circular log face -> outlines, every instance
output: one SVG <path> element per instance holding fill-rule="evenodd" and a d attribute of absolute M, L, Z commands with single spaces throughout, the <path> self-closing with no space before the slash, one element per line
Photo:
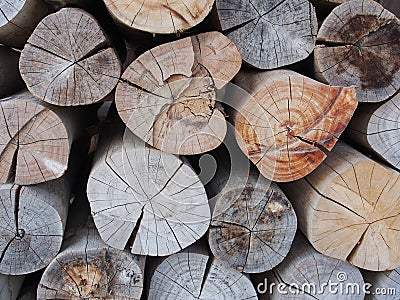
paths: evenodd
<path fill-rule="evenodd" d="M 90 104 L 104 99 L 114 88 L 118 82 L 121 70 L 120 63 L 116 53 L 96 20 L 89 14 L 82 10 L 73 8 L 65 8 L 56 13 L 49 15 L 41 21 L 29 39 L 21 54 L 20 63 L 20 69 L 22 77 L 31 93 L 40 99 L 52 104 L 63 106 L 70 106 Z"/>
<path fill-rule="evenodd" d="M 239 271 L 247 273 L 260 273 L 272 269 L 282 261 L 290 249 L 297 227 L 297 221 L 295 213 L 290 203 L 280 189 L 275 185 L 266 191 L 249 184 L 243 189 L 233 189 L 218 200 L 214 210 L 209 233 L 209 244 L 214 255 L 218 258 Z"/>
<path fill-rule="evenodd" d="M 131 249 L 134 254 L 157 256 L 163 256 L 175 253 L 195 242 L 203 236 L 209 227 L 210 213 L 207 196 L 204 187 L 192 169 L 178 158 L 172 155 L 144 145 L 142 141 L 128 132 L 125 137 L 123 146 L 117 146 L 107 152 L 107 157 L 95 164 L 89 179 L 87 191 L 95 224 L 103 241 L 115 248 L 124 249 L 129 239 L 133 243 Z"/>
<path fill-rule="evenodd" d="M 129 253 L 122 251 L 111 249 L 91 249 L 78 251 L 76 250 L 69 251 L 67 250 L 58 255 L 51 263 L 45 271 L 40 282 L 38 290 L 38 295 L 40 299 L 125 299 L 129 300 L 140 299 L 143 287 L 143 275 L 141 270 Z"/>
<path fill-rule="evenodd" d="M 4 274 L 18 275 L 32 273 L 47 266 L 59 252 L 63 238 L 64 228 L 67 206 L 51 205 L 48 203 L 68 203 L 60 184 L 46 183 L 42 185 L 23 187 L 12 185 L 2 185 L 0 191 L 0 200 L 2 208 L 0 211 L 0 272 Z M 59 198 L 55 202 L 53 198 Z"/>
<path fill-rule="evenodd" d="M 0 101 L 0 108 L 2 112 L 0 115 L 0 182 L 5 183 L 12 179 L 12 181 L 18 184 L 33 184 L 51 180 L 62 176 L 67 169 L 72 138 L 58 115 L 35 99 L 29 92 L 22 92 L 13 96 Z"/>
<path fill-rule="evenodd" d="M 362 102 L 378 102 L 386 100 L 400 88 L 400 54 L 398 50 L 400 46 L 400 20 L 373 0 L 366 0 L 362 1 L 352 0 L 337 7 L 326 19 L 319 30 L 317 40 L 321 44 L 315 48 L 315 61 L 317 74 L 332 85 L 348 86 L 357 85 L 357 99 Z"/>
<path fill-rule="evenodd" d="M 234 82 L 249 92 L 256 99 L 243 105 L 235 120 L 235 127 L 237 131 L 237 140 L 242 150 L 257 167 L 263 176 L 274 181 L 283 182 L 293 181 L 305 176 L 314 170 L 326 157 L 325 150 L 331 150 L 351 118 L 357 105 L 354 88 L 347 88 L 328 86 L 291 71 L 281 70 L 258 73 L 254 72 L 240 73 Z"/>
<path fill-rule="evenodd" d="M 216 4 L 222 30 L 227 32 L 227 36 L 237 45 L 242 55 L 244 61 L 252 66 L 262 69 L 271 69 L 276 68 L 294 63 L 306 58 L 313 51 L 315 43 L 318 26 L 314 7 L 308 1 L 300 0 L 270 0 L 272 1 L 258 0 L 253 1 L 245 0 L 232 1 L 228 0 L 217 0 Z"/>
<path fill-rule="evenodd" d="M 112 15 L 119 21 L 130 28 L 147 32 L 164 34 L 180 32 L 195 26 L 203 20 L 210 12 L 215 0 L 125 0 L 104 0 L 105 4 Z"/>
<path fill-rule="evenodd" d="M 213 149 L 220 145 L 225 136 L 227 127 L 224 116 L 216 102 L 216 89 L 221 88 L 233 78 L 240 69 L 241 61 L 240 55 L 234 44 L 220 33 L 216 32 L 210 32 L 159 46 L 146 52 L 133 62 L 124 73 L 116 91 L 116 103 L 117 109 L 122 119 L 129 129 L 140 138 L 156 148 L 170 153 L 188 155 L 202 153 Z"/>
<path fill-rule="evenodd" d="M 229 268 L 223 263 L 204 254 L 192 253 L 187 253 L 183 252 L 170 256 L 157 267 L 152 278 L 150 283 L 149 300 L 168 299 L 185 299 L 189 300 L 202 299 L 236 299 L 240 300 L 251 299 L 257 299 L 256 293 L 250 280 L 238 271 Z"/>

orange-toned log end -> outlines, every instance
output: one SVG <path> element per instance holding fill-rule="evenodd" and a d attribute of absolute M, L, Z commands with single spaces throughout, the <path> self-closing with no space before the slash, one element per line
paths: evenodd
<path fill-rule="evenodd" d="M 154 147 L 169 153 L 185 155 L 197 154 L 209 151 L 220 145 L 225 136 L 227 128 L 225 117 L 220 106 L 217 101 L 216 91 L 226 85 L 239 71 L 241 64 L 241 57 L 235 45 L 227 38 L 219 32 L 208 32 L 191 37 L 164 44 L 149 50 L 137 58 L 127 69 L 122 76 L 122 80 L 117 87 L 115 100 L 117 109 L 122 120 L 133 133 Z"/>
<path fill-rule="evenodd" d="M 257 167 L 266 178 L 279 182 L 287 182 L 299 179 L 310 173 L 318 167 L 326 157 L 325 152 L 331 150 L 348 124 L 357 106 L 355 87 L 335 87 L 323 84 L 294 72 L 285 70 L 264 72 L 241 72 L 236 79 L 236 83 L 247 91 L 253 98 L 242 105 L 235 119 L 236 137 L 242 150 Z"/>

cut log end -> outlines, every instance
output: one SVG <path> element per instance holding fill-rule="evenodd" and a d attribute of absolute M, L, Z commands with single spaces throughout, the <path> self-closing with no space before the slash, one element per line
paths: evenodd
<path fill-rule="evenodd" d="M 222 30 L 226 32 L 227 36 L 237 45 L 246 63 L 257 68 L 264 69 L 272 69 L 291 64 L 304 59 L 310 55 L 314 48 L 318 26 L 315 9 L 308 1 L 297 0 L 293 1 L 283 0 L 265 1 L 261 0 L 251 1 L 244 0 L 240 1 L 217 0 L 216 4 Z"/>
<path fill-rule="evenodd" d="M 238 75 L 235 82 L 246 90 L 253 96 L 255 101 L 249 101 L 242 106 L 235 119 L 235 127 L 237 131 L 237 140 L 242 150 L 257 167 L 266 178 L 280 182 L 294 181 L 305 176 L 313 171 L 326 157 L 325 151 L 330 151 L 350 120 L 357 106 L 354 88 L 328 86 L 291 71 L 280 70 L 260 73 L 250 72 L 243 72 Z"/>
<path fill-rule="evenodd" d="M 400 20 L 394 15 L 372 0 L 361 1 L 353 0 L 336 7 L 326 19 L 319 30 L 317 40 L 319 44 L 315 50 L 315 64 L 316 76 L 332 85 L 348 86 L 353 85 L 357 86 L 357 97 L 360 102 L 381 102 L 393 95 L 400 87 L 400 54 L 398 50 L 400 46 Z"/>
<path fill-rule="evenodd" d="M 98 23 L 91 15 L 80 9 L 72 8 L 65 8 L 48 16 L 41 21 L 29 39 L 21 54 L 20 65 L 20 72 L 29 90 L 38 98 L 51 104 L 63 106 L 72 106 L 90 104 L 103 100 L 116 86 L 120 76 L 121 68 L 119 59 L 110 42 L 103 32 Z"/>
<path fill-rule="evenodd" d="M 216 89 L 221 88 L 233 78 L 240 69 L 241 57 L 234 44 L 220 33 L 216 32 L 210 32 L 159 46 L 146 52 L 131 64 L 122 77 L 122 82 L 118 85 L 116 93 L 116 105 L 121 118 L 136 135 L 154 147 L 170 153 L 188 155 L 206 152 L 215 148 L 220 145 L 226 134 L 226 122 L 222 111 L 216 100 Z"/>
<path fill-rule="evenodd" d="M 111 15 L 121 23 L 130 29 L 143 31 L 153 33 L 165 34 L 182 32 L 193 27 L 201 22 L 210 12 L 213 6 L 214 0 L 196 0 L 180 1 L 150 0 L 143 1 L 139 0 L 130 1 L 126 0 L 112 1 L 114 0 L 105 0 L 105 3 Z"/>
<path fill-rule="evenodd" d="M 28 92 L 22 92 L 0 101 L 0 107 L 2 112 L 0 115 L 0 137 L 1 143 L 0 147 L 1 151 L 0 158 L 0 182 L 5 183 L 11 181 L 20 185 L 40 183 L 61 177 L 65 172 L 67 168 L 72 140 L 72 134 L 57 114 L 44 105 L 39 102 Z"/>
<path fill-rule="evenodd" d="M 276 184 L 272 184 L 269 188 L 265 186 L 258 186 L 248 183 L 244 188 L 231 190 L 220 198 L 215 207 L 209 233 L 209 244 L 215 257 L 225 262 L 231 267 L 245 273 L 259 273 L 270 270 L 280 263 L 288 253 L 297 229 L 297 219 L 293 209 L 286 197 Z"/>

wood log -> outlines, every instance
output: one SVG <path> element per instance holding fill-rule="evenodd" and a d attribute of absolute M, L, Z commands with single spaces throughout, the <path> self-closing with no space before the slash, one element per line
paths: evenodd
<path fill-rule="evenodd" d="M 207 249 L 200 244 L 196 244 L 181 252 L 170 256 L 157 266 L 151 278 L 148 300 L 169 299 L 186 299 L 190 300 L 201 299 L 236 299 L 240 300 L 249 299 L 257 299 L 256 291 L 248 277 L 236 270 L 229 268 L 226 264 L 210 255 L 208 253 Z"/>
<path fill-rule="evenodd" d="M 143 1 L 135 0 L 131 1 L 125 0 L 121 1 L 105 0 L 104 1 L 109 11 L 116 21 L 120 23 L 125 27 L 131 30 L 162 34 L 177 33 L 184 31 L 193 27 L 201 22 L 210 12 L 215 0 L 204 0 L 174 1 L 170 2 L 161 0 L 153 0 Z"/>
<path fill-rule="evenodd" d="M 12 47 L 22 49 L 34 29 L 43 17 L 50 13 L 50 8 L 43 0 L 14 0 L 12 1 L 1 1 L 0 6 L 0 43 Z"/>
<path fill-rule="evenodd" d="M 8 47 L 0 45 L 0 98 L 8 95 L 14 93 L 23 88 L 24 84 L 21 77 L 19 73 L 18 65 L 19 57 L 19 53 L 16 51 Z"/>
<path fill-rule="evenodd" d="M 26 277 L 22 275 L 20 276 L 16 276 L 4 275 L 0 274 L 0 299 L 5 300 L 13 300 L 17 299 L 20 290 L 23 284 L 25 278 Z"/>
<path fill-rule="evenodd" d="M 27 91 L 22 91 L 12 96 L 0 100 L 0 106 L 2 113 L 0 113 L 0 183 L 7 183 L 12 182 L 21 185 L 27 185 L 39 183 L 55 179 L 61 177 L 67 170 L 72 142 L 79 136 L 79 131 L 82 126 L 82 111 L 74 111 L 74 115 L 70 111 L 48 106 L 47 104 L 36 99 Z"/>
<path fill-rule="evenodd" d="M 367 300 L 387 300 L 396 299 L 400 293 L 400 268 L 390 271 L 384 272 L 380 272 L 362 271 L 363 276 L 366 282 L 371 285 L 369 288 L 365 298 Z"/>
<path fill-rule="evenodd" d="M 357 299 L 361 300 L 364 299 L 364 281 L 360 271 L 355 267 L 350 264 L 324 255 L 317 252 L 299 232 L 295 239 L 292 248 L 285 260 L 272 271 L 255 276 L 255 285 L 259 291 L 259 300 L 272 299 L 307 299 Z"/>
<path fill-rule="evenodd" d="M 225 263 L 230 267 L 244 273 L 258 273 L 270 270 L 280 263 L 284 258 L 289 250 L 297 229 L 297 220 L 293 207 L 278 186 L 262 177 L 257 170 L 251 169 L 249 160 L 243 156 L 248 166 L 238 166 L 241 151 L 228 146 L 228 151 L 215 151 L 211 154 L 218 164 L 215 175 L 206 186 L 208 196 L 215 195 L 216 201 L 213 210 L 208 239 L 210 248 L 214 256 Z M 234 140 L 234 133 L 231 138 Z M 226 158 L 230 157 L 230 161 Z"/>
<path fill-rule="evenodd" d="M 127 130 L 124 137 L 118 134 L 114 127 L 100 138 L 100 145 L 94 161 L 87 188 L 87 193 L 94 221 L 103 240 L 109 245 L 118 249 L 124 249 L 129 241 L 132 253 L 142 255 L 163 256 L 175 253 L 195 242 L 203 236 L 209 227 L 210 217 L 210 212 L 204 187 L 195 173 L 189 166 L 177 157 L 150 147 Z"/>
<path fill-rule="evenodd" d="M 49 265 L 44 272 L 37 291 L 37 299 L 140 299 L 143 287 L 144 257 L 135 257 L 127 251 L 121 251 L 110 248 L 103 242 L 94 227 L 89 225 L 88 227 L 78 229 L 68 237 L 63 245 L 63 249 Z"/>
<path fill-rule="evenodd" d="M 368 105 L 363 105 L 358 109 L 350 123 L 344 136 L 350 141 L 355 142 L 364 147 L 373 151 L 383 159 L 394 167 L 400 170 L 400 151 L 398 147 L 400 140 L 400 94 L 398 94 L 388 101 L 382 104 Z"/>
<path fill-rule="evenodd" d="M 281 187 L 293 205 L 298 216 L 299 227 L 307 237 L 316 250 L 329 256 L 343 260 L 347 260 L 356 266 L 367 270 L 380 271 L 390 270 L 400 266 L 400 248 L 398 242 L 400 235 L 400 196 L 398 192 L 400 188 L 400 174 L 363 155 L 343 142 L 337 144 L 326 160 L 313 173 L 298 181 L 281 185 Z"/>
<path fill-rule="evenodd" d="M 2 207 L 0 211 L 0 273 L 11 275 L 18 275 L 32 273 L 45 267 L 50 263 L 60 250 L 62 242 L 67 217 L 70 195 L 70 183 L 64 177 L 59 179 L 37 185 L 27 186 L 23 186 L 7 184 L 0 186 L 0 199 Z"/>
<path fill-rule="evenodd" d="M 288 70 L 278 70 L 265 72 L 241 71 L 234 81 L 252 96 L 241 103 L 234 121 L 237 132 L 237 141 L 242 150 L 257 167 L 266 178 L 279 182 L 293 181 L 305 176 L 314 170 L 326 157 L 326 152 L 331 150 L 339 137 L 346 127 L 357 105 L 357 101 L 355 97 L 355 88 L 328 86 Z"/>
<path fill-rule="evenodd" d="M 100 27 L 99 23 L 89 14 L 83 10 L 76 8 L 64 8 L 59 11 L 44 18 L 36 28 L 22 51 L 20 61 L 20 72 L 28 88 L 35 97 L 51 104 L 63 106 L 73 106 L 91 104 L 103 100 L 115 87 L 118 82 L 121 71 L 120 61 L 108 38 Z"/>
<path fill-rule="evenodd" d="M 353 0 L 344 3 L 333 10 L 323 23 L 318 33 L 317 40 L 318 44 L 315 49 L 314 56 L 315 74 L 317 78 L 332 85 L 350 86 L 357 85 L 357 99 L 361 102 L 381 102 L 393 95 L 400 87 L 400 54 L 398 50 L 400 46 L 400 20 L 373 0 L 367 0 L 361 1 Z"/>
<path fill-rule="evenodd" d="M 123 121 L 133 133 L 154 147 L 170 153 L 188 155 L 206 152 L 217 147 L 222 141 L 226 133 L 226 122 L 220 107 L 216 101 L 216 89 L 220 89 L 236 75 L 241 65 L 241 57 L 235 45 L 220 33 L 216 32 L 208 32 L 155 47 L 141 55 L 129 66 L 122 76 L 122 81 L 118 84 L 116 92 L 116 103 L 117 109 Z"/>
<path fill-rule="evenodd" d="M 307 0 L 284 0 L 262 1 L 264 0 L 244 1 L 216 0 L 216 4 L 221 28 L 225 33 L 238 47 L 242 55 L 244 61 L 251 66 L 261 69 L 272 69 L 295 63 L 308 57 L 314 49 L 318 27 L 315 9 L 311 3 Z"/>

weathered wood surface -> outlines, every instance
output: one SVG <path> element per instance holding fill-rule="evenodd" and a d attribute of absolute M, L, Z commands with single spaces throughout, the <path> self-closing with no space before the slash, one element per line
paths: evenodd
<path fill-rule="evenodd" d="M 233 148 L 229 147 L 229 153 L 220 152 L 213 155 L 218 164 L 215 176 L 206 186 L 209 197 L 215 193 L 216 201 L 213 211 L 208 238 L 211 251 L 215 257 L 224 262 L 230 267 L 244 273 L 258 273 L 270 270 L 282 261 L 290 249 L 297 227 L 297 219 L 293 207 L 278 186 L 262 177 L 256 170 L 237 165 L 240 159 Z M 231 162 L 236 165 L 232 167 L 227 158 L 231 155 Z M 244 157 L 249 165 L 249 161 Z"/>
<path fill-rule="evenodd" d="M 310 1 L 298 0 L 274 0 L 270 1 L 258 0 L 251 1 L 245 0 L 236 1 L 222 0 L 216 0 L 217 9 L 220 23 L 222 29 L 225 33 L 238 47 L 242 55 L 244 62 L 254 67 L 262 69 L 272 69 L 295 63 L 308 57 L 314 49 L 318 27 L 315 10 Z"/>
<path fill-rule="evenodd" d="M 226 125 L 225 118 L 220 106 L 216 101 L 216 89 L 220 89 L 236 75 L 241 65 L 241 57 L 235 45 L 227 38 L 218 32 L 208 32 L 155 47 L 141 55 L 129 66 L 122 76 L 122 81 L 118 84 L 116 92 L 116 106 L 123 121 L 133 133 L 154 147 L 170 153 L 188 155 L 206 152 L 215 148 L 221 143 L 226 133 Z"/>
<path fill-rule="evenodd" d="M 259 293 L 259 300 L 272 299 L 297 299 L 301 300 L 322 299 L 355 299 L 360 300 L 364 299 L 364 293 L 363 288 L 364 280 L 359 270 L 350 264 L 321 254 L 314 249 L 308 242 L 301 233 L 298 233 L 295 239 L 292 247 L 287 257 L 272 271 L 255 276 L 255 285 L 261 292 L 265 291 L 265 293 Z M 356 286 L 353 290 L 349 285 Z M 277 289 L 280 284 L 280 290 Z"/>
<path fill-rule="evenodd" d="M 75 230 L 75 232 L 70 232 L 63 245 L 63 249 L 49 265 L 44 272 L 38 287 L 37 295 L 37 299 L 133 299 L 140 299 L 143 287 L 143 278 L 145 257 L 135 257 L 127 251 L 121 251 L 109 248 L 101 239 L 93 225 Z"/>
<path fill-rule="evenodd" d="M 257 167 L 266 178 L 279 182 L 293 181 L 305 176 L 314 170 L 326 157 L 326 152 L 331 150 L 339 137 L 346 127 L 357 105 L 355 94 L 355 88 L 328 86 L 289 70 L 264 71 L 263 72 L 247 71 L 241 71 L 234 82 L 248 92 L 253 98 L 245 99 L 241 105 L 234 121 L 237 132 L 237 141 L 242 150 Z"/>
<path fill-rule="evenodd" d="M 168 299 L 185 299 L 189 300 L 202 299 L 235 299 L 239 300 L 252 299 L 257 299 L 256 291 L 248 277 L 236 270 L 230 268 L 223 262 L 209 255 L 205 247 L 198 244 L 194 247 L 190 247 L 179 253 L 172 255 L 167 258 L 156 267 L 151 279 L 148 298 L 149 300 Z"/>
<path fill-rule="evenodd" d="M 77 111 L 73 114 L 48 105 L 36 99 L 27 91 L 22 91 L 14 95 L 0 100 L 0 106 L 1 110 L 0 117 L 0 183 L 7 183 L 11 182 L 22 185 L 26 185 L 44 182 L 61 177 L 67 170 L 72 142 L 78 136 L 82 123 L 79 117 L 82 117 L 82 113 Z"/>
<path fill-rule="evenodd" d="M 26 276 L 20 275 L 22 276 L 16 276 L 4 275 L 0 274 L 0 299 L 3 300 L 13 300 L 17 299 L 19 293 L 24 281 L 25 277 Z"/>
<path fill-rule="evenodd" d="M 8 1 L 4 0 L 0 2 L 0 44 L 2 44 L 17 48 L 22 48 L 34 29 L 43 17 L 49 13 L 50 10 L 43 0 L 16 0 Z"/>
<path fill-rule="evenodd" d="M 120 23 L 129 29 L 161 34 L 178 33 L 191 28 L 200 23 L 210 12 L 215 0 L 194 0 L 178 1 L 156 0 L 148 0 L 144 1 L 136 0 L 119 0 L 115 1 L 111 0 L 104 0 L 105 3 L 111 15 Z"/>
<path fill-rule="evenodd" d="M 129 242 L 132 253 L 136 254 L 156 256 L 163 256 L 175 253 L 195 242 L 203 236 L 209 227 L 210 217 L 210 210 L 206 193 L 204 187 L 195 173 L 189 166 L 176 156 L 162 152 L 147 145 L 127 130 L 123 139 L 115 130 L 100 139 L 100 144 L 88 182 L 87 193 L 94 221 L 103 240 L 109 245 L 118 249 L 124 249 Z"/>
<path fill-rule="evenodd" d="M 372 284 L 368 291 L 372 293 L 366 294 L 365 300 L 392 300 L 397 298 L 400 293 L 400 268 L 391 271 L 383 272 L 378 272 L 362 271 L 366 283 Z"/>
<path fill-rule="evenodd" d="M 394 167 L 400 170 L 400 151 L 399 147 L 400 143 L 400 94 L 398 94 L 388 101 L 382 104 L 370 105 L 364 105 L 359 108 L 349 124 L 345 137 L 352 142 L 356 142 L 362 146 L 372 150 L 383 159 Z"/>
<path fill-rule="evenodd" d="M 0 199 L 1 203 L 0 216 L 0 273 L 15 275 L 28 274 L 44 268 L 52 261 L 59 251 L 61 247 L 68 211 L 70 195 L 70 183 L 63 178 L 36 185 L 28 186 L 22 186 L 7 184 L 0 186 Z"/>
<path fill-rule="evenodd" d="M 0 45 L 0 98 L 16 92 L 22 89 L 24 85 L 21 77 L 19 73 L 18 65 L 19 59 L 19 53 L 16 51 L 8 47 Z"/>
<path fill-rule="evenodd" d="M 318 251 L 332 257 L 348 261 L 356 266 L 367 270 L 382 271 L 393 269 L 400 266 L 400 248 L 398 242 L 400 238 L 400 174 L 374 161 L 341 142 L 337 144 L 326 160 L 312 173 L 303 179 L 295 182 L 281 185 L 283 190 L 293 205 L 297 214 L 299 227 Z"/>
<path fill-rule="evenodd" d="M 43 19 L 30 37 L 21 54 L 20 63 L 20 72 L 30 92 L 38 98 L 51 104 L 63 106 L 73 106 L 91 104 L 103 100 L 117 85 L 121 71 L 120 61 L 108 38 L 104 33 L 99 24 L 89 13 L 77 8 L 64 8 L 56 13 L 50 15 Z"/>
<path fill-rule="evenodd" d="M 385 9 L 379 4 L 371 0 L 353 0 L 344 3 L 334 9 L 330 15 L 325 19 L 318 33 L 317 44 L 314 54 L 315 62 L 315 74 L 319 79 L 332 85 L 348 86 L 353 85 L 357 86 L 357 99 L 361 102 L 381 102 L 393 95 L 400 87 L 400 54 L 398 50 L 400 46 L 400 21 L 396 16 Z"/>

